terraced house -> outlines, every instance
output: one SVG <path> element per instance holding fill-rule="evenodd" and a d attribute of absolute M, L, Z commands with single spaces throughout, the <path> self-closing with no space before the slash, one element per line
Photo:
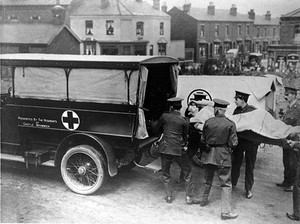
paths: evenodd
<path fill-rule="evenodd" d="M 253 8 L 246 14 L 238 13 L 237 7 L 234 3 L 230 9 L 217 9 L 212 1 L 206 8 L 195 8 L 190 5 L 192 4 L 184 4 L 183 7 L 173 7 L 168 13 L 171 17 L 171 39 L 174 40 L 184 39 L 186 44 L 186 59 L 191 59 L 199 63 L 203 63 L 208 59 L 218 59 L 230 49 L 237 49 L 240 54 L 247 55 L 252 52 L 266 53 L 266 45 L 279 40 L 279 23 L 278 19 L 271 19 L 271 15 L 268 11 L 266 16 L 256 16 Z M 261 32 L 264 32 L 263 36 L 261 38 Z M 257 35 L 257 30 L 259 31 Z"/>

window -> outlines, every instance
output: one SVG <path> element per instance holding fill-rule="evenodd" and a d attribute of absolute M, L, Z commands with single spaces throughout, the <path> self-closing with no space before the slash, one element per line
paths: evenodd
<path fill-rule="evenodd" d="M 232 48 L 232 43 L 231 42 L 228 42 L 224 43 L 224 53 L 225 53 L 230 49 Z"/>
<path fill-rule="evenodd" d="M 144 23 L 142 22 L 137 22 L 136 27 L 136 35 L 139 36 L 143 36 L 144 34 Z"/>
<path fill-rule="evenodd" d="M 260 35 L 260 28 L 258 26 L 257 31 L 257 37 L 261 36 Z"/>
<path fill-rule="evenodd" d="M 201 44 L 199 47 L 199 56 L 201 57 L 205 57 L 207 54 L 206 50 L 207 52 L 207 45 L 205 44 Z"/>
<path fill-rule="evenodd" d="M 273 37 L 277 36 L 276 35 L 276 29 L 277 28 L 273 27 Z"/>
<path fill-rule="evenodd" d="M 250 27 L 247 23 L 246 30 L 246 35 L 250 35 Z"/>
<path fill-rule="evenodd" d="M 242 34 L 242 26 L 240 25 L 238 25 L 238 36 L 241 36 Z"/>
<path fill-rule="evenodd" d="M 229 25 L 226 25 L 225 28 L 225 35 L 228 36 L 229 36 Z"/>
<path fill-rule="evenodd" d="M 268 32 L 266 31 L 268 31 L 266 27 L 264 29 L 264 36 L 267 37 L 268 36 Z"/>
<path fill-rule="evenodd" d="M 200 36 L 203 37 L 204 35 L 204 31 L 205 27 L 206 26 L 202 25 L 200 27 Z"/>
<path fill-rule="evenodd" d="M 166 44 L 164 43 L 159 43 L 158 46 L 158 55 L 166 55 Z"/>
<path fill-rule="evenodd" d="M 91 35 L 94 33 L 92 32 L 93 26 L 93 21 L 92 20 L 88 20 L 86 21 L 85 22 L 86 34 L 89 35 L 87 34 Z"/>
<path fill-rule="evenodd" d="M 14 15 L 12 15 L 8 17 L 11 22 L 18 22 L 18 17 Z"/>
<path fill-rule="evenodd" d="M 153 45 L 150 45 L 150 49 L 149 47 L 150 51 L 149 54 L 152 55 L 153 55 Z"/>
<path fill-rule="evenodd" d="M 112 20 L 107 20 L 106 23 L 106 34 L 109 35 L 114 35 L 114 21 Z"/>
<path fill-rule="evenodd" d="M 94 43 L 85 43 L 84 46 L 84 54 L 87 55 L 95 55 L 96 53 L 96 47 Z"/>
<path fill-rule="evenodd" d="M 40 20 L 41 19 L 40 16 L 34 15 L 35 16 L 31 16 L 30 19 L 34 21 Z"/>
<path fill-rule="evenodd" d="M 245 41 L 245 49 L 244 50 L 246 51 L 250 51 L 251 47 L 251 42 L 249 41 Z"/>
<path fill-rule="evenodd" d="M 214 43 L 213 48 L 213 53 L 214 55 L 218 55 L 219 54 L 220 44 L 218 43 Z"/>
<path fill-rule="evenodd" d="M 162 21 L 160 24 L 160 35 L 164 35 L 164 23 Z"/>
<path fill-rule="evenodd" d="M 219 35 L 219 25 L 215 25 L 215 36 L 218 37 Z"/>

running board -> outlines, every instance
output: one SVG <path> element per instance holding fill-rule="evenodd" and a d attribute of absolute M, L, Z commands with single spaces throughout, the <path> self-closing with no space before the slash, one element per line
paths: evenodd
<path fill-rule="evenodd" d="M 161 163 L 161 159 L 160 157 L 156 159 L 150 163 L 146 165 L 141 165 L 137 163 L 134 161 L 133 161 L 136 166 L 142 168 L 150 170 L 154 172 L 155 173 L 161 171 L 162 167 Z"/>
<path fill-rule="evenodd" d="M 9 161 L 20 162 L 24 163 L 25 161 L 24 157 L 22 156 L 15 155 L 3 153 L 1 153 L 0 156 L 1 160 L 5 160 Z M 49 161 L 44 162 L 40 165 L 45 166 L 54 167 L 54 162 L 53 160 L 49 160 Z"/>

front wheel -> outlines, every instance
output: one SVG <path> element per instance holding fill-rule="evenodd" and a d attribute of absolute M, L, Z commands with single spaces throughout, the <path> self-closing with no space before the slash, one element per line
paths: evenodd
<path fill-rule="evenodd" d="M 61 163 L 61 174 L 63 179 L 65 183 L 70 189 L 76 193 L 86 195 L 91 194 L 97 191 L 105 182 L 107 178 L 107 174 L 106 163 L 103 157 L 96 149 L 91 146 L 87 145 L 81 145 L 70 148 L 63 157 Z"/>

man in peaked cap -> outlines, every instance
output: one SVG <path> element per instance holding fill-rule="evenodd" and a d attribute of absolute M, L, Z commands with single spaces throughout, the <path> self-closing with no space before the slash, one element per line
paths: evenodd
<path fill-rule="evenodd" d="M 169 98 L 168 102 L 170 106 L 169 112 L 164 113 L 160 118 L 156 126 L 156 130 L 162 130 L 163 136 L 161 142 L 161 146 L 159 151 L 161 155 L 162 169 L 162 176 L 165 188 L 166 194 L 165 199 L 167 203 L 171 203 L 173 199 L 172 191 L 171 186 L 171 181 L 170 168 L 173 162 L 177 162 L 181 169 L 182 170 L 183 178 L 186 184 L 186 200 L 188 200 L 192 194 L 193 184 L 191 180 L 191 166 L 188 158 L 186 152 L 187 147 L 188 127 L 188 123 L 186 119 L 180 115 L 180 110 L 182 107 L 181 103 L 183 99 L 179 98 Z"/>
<path fill-rule="evenodd" d="M 246 195 L 245 195 L 247 199 L 251 199 L 253 195 L 252 192 L 252 187 L 254 183 L 254 168 L 256 160 L 258 145 L 260 144 L 246 139 L 239 136 L 238 145 L 233 151 L 232 177 L 232 185 L 236 187 L 240 174 L 240 170 L 245 152 L 245 159 L 246 163 L 245 168 L 245 187 Z M 236 91 L 235 100 L 236 108 L 233 113 L 233 115 L 237 114 L 246 113 L 255 110 L 256 108 L 248 104 L 248 99 L 251 94 L 239 91 Z"/>
<path fill-rule="evenodd" d="M 232 164 L 231 157 L 231 150 L 238 144 L 238 140 L 235 123 L 227 118 L 225 116 L 226 109 L 229 104 L 227 101 L 219 99 L 214 99 L 214 117 L 210 118 L 204 123 L 202 137 L 202 141 L 206 144 L 206 148 L 203 153 L 201 160 L 203 164 L 205 181 L 202 194 L 202 199 L 199 206 L 206 206 L 209 202 L 209 194 L 211 189 L 215 171 L 217 171 L 218 176 L 222 190 L 222 194 L 221 198 L 222 202 L 222 207 L 221 220 L 238 218 L 237 214 L 232 213 L 231 208 L 231 193 L 232 189 L 231 178 L 231 168 Z"/>
<path fill-rule="evenodd" d="M 297 158 L 295 153 L 292 147 L 291 147 L 287 144 L 283 144 L 282 149 L 283 147 L 283 155 L 284 175 L 284 179 L 282 183 L 278 183 L 277 186 L 282 187 L 284 187 L 285 192 L 289 192 L 293 191 L 293 187 L 292 187 L 295 181 L 297 166 Z M 288 102 L 288 106 L 286 111 L 282 118 L 282 120 L 285 124 L 293 126 L 299 126 L 300 124 L 300 105 L 298 101 L 297 100 L 297 89 L 286 85 L 285 90 L 284 99 Z M 294 139 L 293 135 L 287 137 L 291 140 L 300 140 L 298 139 Z"/>

